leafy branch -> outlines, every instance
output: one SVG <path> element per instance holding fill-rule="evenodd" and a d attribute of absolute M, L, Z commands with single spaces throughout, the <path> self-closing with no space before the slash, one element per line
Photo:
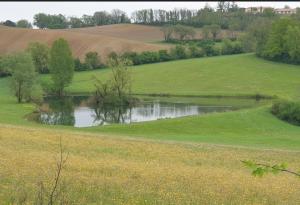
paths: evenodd
<path fill-rule="evenodd" d="M 281 172 L 283 172 L 294 175 L 298 177 L 300 177 L 300 172 L 298 172 L 287 169 L 287 164 L 284 164 L 286 163 L 272 165 L 260 163 L 256 163 L 252 161 L 248 160 L 242 160 L 241 162 L 248 167 L 252 169 L 252 175 L 261 177 L 265 174 L 270 173 L 277 174 Z"/>

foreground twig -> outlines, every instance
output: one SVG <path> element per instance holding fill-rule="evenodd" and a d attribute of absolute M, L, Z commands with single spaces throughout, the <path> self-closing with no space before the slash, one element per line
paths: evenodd
<path fill-rule="evenodd" d="M 248 167 L 252 169 L 253 169 L 252 174 L 256 176 L 262 176 L 267 173 L 271 173 L 276 174 L 280 172 L 285 172 L 294 175 L 298 177 L 300 177 L 300 172 L 292 171 L 293 170 L 288 170 L 286 164 L 279 164 L 271 165 L 260 163 L 256 163 L 251 161 L 245 160 L 240 161 L 245 164 Z"/>
<path fill-rule="evenodd" d="M 55 176 L 53 186 L 50 193 L 49 197 L 49 201 L 48 205 L 52 205 L 54 201 L 55 192 L 56 192 L 58 185 L 60 181 L 62 169 L 63 169 L 68 157 L 68 155 L 64 158 L 63 154 L 64 152 L 62 145 L 62 141 L 60 136 L 60 157 L 58 162 L 57 163 L 56 175 Z"/>

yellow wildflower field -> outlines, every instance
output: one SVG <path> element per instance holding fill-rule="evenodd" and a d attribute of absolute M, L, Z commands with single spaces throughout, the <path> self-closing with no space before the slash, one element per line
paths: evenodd
<path fill-rule="evenodd" d="M 291 169 L 299 169 L 299 162 L 300 152 L 284 150 L 267 150 L 204 144 L 172 142 L 164 142 L 91 134 L 75 133 L 64 131 L 55 131 L 48 129 L 30 128 L 0 125 L 0 204 L 18 204 L 21 200 L 25 204 L 33 204 L 36 196 L 37 184 L 41 181 L 50 184 L 55 172 L 56 161 L 59 153 L 59 143 L 61 138 L 65 153 L 69 153 L 65 168 L 62 172 L 62 179 L 65 185 L 65 194 L 71 204 L 206 204 L 300 204 L 300 180 L 294 176 L 282 173 L 278 175 L 269 174 L 261 178 L 252 176 L 250 170 L 244 167 L 240 160 L 253 160 L 266 163 L 277 163 L 286 162 Z"/>

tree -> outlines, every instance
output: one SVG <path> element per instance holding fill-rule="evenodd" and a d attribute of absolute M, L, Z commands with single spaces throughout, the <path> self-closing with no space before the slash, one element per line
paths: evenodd
<path fill-rule="evenodd" d="M 70 17 L 69 20 L 69 24 L 71 27 L 72 28 L 79 28 L 83 27 L 83 22 L 80 18 L 74 17 Z"/>
<path fill-rule="evenodd" d="M 263 14 L 261 14 L 265 17 L 274 17 L 275 15 L 274 9 L 272 8 L 267 8 L 263 10 Z"/>
<path fill-rule="evenodd" d="M 202 29 L 202 38 L 206 40 L 208 40 L 210 37 L 210 30 L 208 25 L 205 25 Z"/>
<path fill-rule="evenodd" d="M 85 63 L 88 67 L 90 69 L 95 69 L 99 67 L 100 65 L 100 55 L 99 57 L 97 52 L 88 52 L 87 54 L 86 52 L 85 59 Z"/>
<path fill-rule="evenodd" d="M 49 29 L 62 29 L 67 28 L 68 24 L 67 20 L 65 16 L 61 14 L 57 15 L 48 15 L 48 18 L 50 18 L 50 22 L 48 26 Z"/>
<path fill-rule="evenodd" d="M 67 41 L 62 38 L 61 38 L 53 42 L 53 44 L 50 53 L 50 62 L 49 67 L 55 90 L 59 96 L 63 95 L 64 88 L 68 86 L 72 81 L 74 72 L 74 63 L 71 50 Z"/>
<path fill-rule="evenodd" d="M 49 73 L 49 67 L 48 69 L 49 59 L 49 47 L 45 44 L 37 42 L 32 42 L 34 43 L 30 43 L 27 49 L 31 54 L 35 67 L 37 72 L 42 73 Z"/>
<path fill-rule="evenodd" d="M 57 15 L 48 15 L 43 13 L 39 13 L 34 16 L 34 25 L 35 25 L 40 28 L 45 29 L 43 28 L 56 29 L 60 29 L 67 28 L 68 23 L 67 20 L 64 15 L 61 14 Z"/>
<path fill-rule="evenodd" d="M 111 17 L 109 13 L 105 11 L 97 11 L 99 12 L 95 12 L 93 16 L 94 21 L 96 25 L 106 25 L 111 23 Z"/>
<path fill-rule="evenodd" d="M 126 99 L 131 93 L 131 74 L 129 68 L 127 67 L 133 64 L 130 60 L 118 57 L 116 58 L 110 58 L 108 61 L 108 66 L 111 68 L 112 72 L 112 90 L 116 92 L 119 99 L 123 101 L 123 99 Z"/>
<path fill-rule="evenodd" d="M 296 22 L 289 18 L 283 18 L 276 21 L 272 24 L 272 27 L 269 35 L 266 42 L 265 47 L 263 54 L 264 57 L 272 59 L 277 60 L 285 61 L 288 60 L 288 47 L 287 47 L 285 35 L 287 34 L 288 28 L 290 26 L 295 26 Z"/>
<path fill-rule="evenodd" d="M 30 99 L 31 95 L 32 88 L 33 88 L 36 81 L 37 74 L 34 67 L 32 59 L 29 53 L 24 52 L 9 56 L 6 56 L 3 63 L 8 70 L 10 71 L 11 75 L 12 75 L 10 79 L 11 81 L 11 87 L 14 94 L 17 98 L 18 103 L 21 103 L 25 97 L 28 101 Z"/>
<path fill-rule="evenodd" d="M 291 62 L 296 63 L 300 63 L 300 27 L 298 26 L 289 26 L 287 32 L 285 36 L 286 45 L 288 50 L 289 57 Z"/>
<path fill-rule="evenodd" d="M 169 25 L 166 25 L 162 27 L 161 30 L 163 33 L 165 41 L 167 41 L 167 42 L 171 40 L 172 39 L 172 35 L 174 31 L 174 30 L 173 26 Z"/>
<path fill-rule="evenodd" d="M 31 23 L 24 19 L 20 20 L 19 20 L 16 25 L 17 27 L 26 28 L 32 28 L 32 27 Z"/>
<path fill-rule="evenodd" d="M 261 56 L 265 48 L 266 43 L 271 29 L 271 21 L 266 19 L 258 19 L 248 26 L 247 30 L 246 35 L 242 37 L 243 39 L 242 41 L 244 46 L 243 47 L 248 49 L 245 50 L 252 51 L 254 50 L 258 56 Z"/>
<path fill-rule="evenodd" d="M 221 29 L 221 27 L 219 25 L 215 24 L 211 25 L 210 26 L 210 31 L 212 34 L 213 39 L 216 40 L 219 33 L 220 33 Z"/>
<path fill-rule="evenodd" d="M 179 38 L 181 41 L 188 37 L 193 38 L 196 33 L 194 29 L 191 27 L 181 25 L 177 25 L 174 27 L 174 31 L 179 37 Z"/>
<path fill-rule="evenodd" d="M 3 25 L 11 27 L 16 27 L 16 23 L 10 20 L 6 20 L 3 24 Z"/>
<path fill-rule="evenodd" d="M 96 78 L 96 91 L 94 97 L 94 101 L 97 106 L 105 104 L 130 104 L 131 100 L 131 73 L 128 67 L 133 64 L 128 58 L 118 57 L 110 58 L 108 60 L 108 65 L 111 69 L 111 75 L 109 79 L 104 83 L 100 80 Z"/>
<path fill-rule="evenodd" d="M 41 29 L 48 28 L 48 26 L 50 22 L 50 18 L 48 17 L 49 16 L 43 13 L 37 13 L 39 14 L 35 14 L 34 17 L 34 25 Z"/>
<path fill-rule="evenodd" d="M 111 12 L 112 23 L 116 24 L 123 23 L 127 23 L 128 21 L 128 19 L 125 12 L 118 9 L 113 9 Z"/>
<path fill-rule="evenodd" d="M 96 25 L 95 24 L 95 22 L 93 16 L 87 15 L 83 15 L 82 17 L 83 25 L 84 27 L 88 27 Z"/>

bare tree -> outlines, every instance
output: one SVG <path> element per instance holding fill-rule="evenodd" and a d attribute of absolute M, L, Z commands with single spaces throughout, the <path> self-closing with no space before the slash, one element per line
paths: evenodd
<path fill-rule="evenodd" d="M 165 41 L 170 41 L 172 39 L 172 35 L 174 31 L 174 30 L 173 26 L 169 25 L 166 25 L 162 27 L 161 30 L 163 33 Z"/>

